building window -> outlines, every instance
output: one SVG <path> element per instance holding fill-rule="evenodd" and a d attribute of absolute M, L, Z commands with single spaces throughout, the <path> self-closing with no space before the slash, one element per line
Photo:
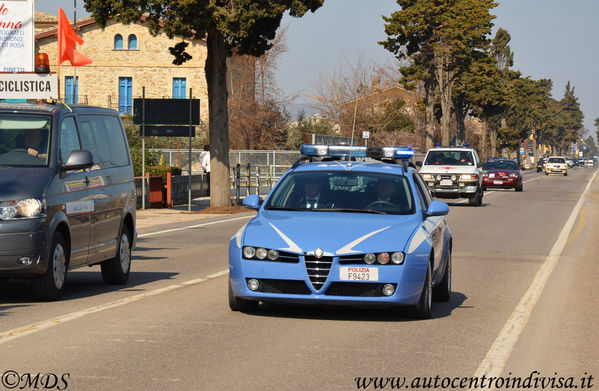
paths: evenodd
<path fill-rule="evenodd" d="M 122 50 L 123 48 L 123 39 L 122 35 L 118 34 L 114 36 L 114 50 Z"/>
<path fill-rule="evenodd" d="M 186 78 L 173 78 L 173 98 L 176 99 L 185 99 L 186 97 Z"/>
<path fill-rule="evenodd" d="M 128 36 L 128 50 L 137 50 L 137 39 L 135 35 L 133 34 L 132 34 Z"/>
<path fill-rule="evenodd" d="M 74 104 L 78 103 L 78 77 L 66 76 L 65 79 L 65 102 L 68 104 Z"/>
<path fill-rule="evenodd" d="M 119 77 L 119 113 L 124 114 L 131 114 L 132 112 L 132 77 Z"/>

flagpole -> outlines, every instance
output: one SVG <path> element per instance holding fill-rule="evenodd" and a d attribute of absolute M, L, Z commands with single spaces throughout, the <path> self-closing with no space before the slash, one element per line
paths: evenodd
<path fill-rule="evenodd" d="M 77 104 L 79 100 L 78 97 L 78 86 L 77 73 L 76 71 L 77 67 L 73 67 L 74 76 L 73 85 L 73 103 Z M 77 13 L 76 15 L 77 9 L 77 0 L 74 0 L 74 14 L 73 29 L 76 33 L 76 27 Z M 76 43 L 75 41 L 74 46 L 76 49 Z"/>

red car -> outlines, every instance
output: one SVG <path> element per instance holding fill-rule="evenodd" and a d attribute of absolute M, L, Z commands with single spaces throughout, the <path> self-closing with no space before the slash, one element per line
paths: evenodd
<path fill-rule="evenodd" d="M 483 185 L 485 189 L 492 188 L 499 188 L 508 189 L 513 188 L 518 192 L 523 191 L 522 176 L 522 172 L 515 161 L 501 158 L 496 158 L 492 159 L 489 159 L 485 164 L 483 168 Z"/>

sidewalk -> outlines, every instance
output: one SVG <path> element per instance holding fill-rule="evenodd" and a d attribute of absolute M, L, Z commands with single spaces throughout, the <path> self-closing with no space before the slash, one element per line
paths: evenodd
<path fill-rule="evenodd" d="M 213 208 L 210 207 L 210 201 L 209 197 L 200 197 L 192 200 L 191 212 L 188 211 L 188 205 L 178 205 L 171 208 L 141 209 L 137 209 L 136 214 L 136 228 L 141 229 L 152 226 L 173 223 L 204 219 L 244 212 L 250 212 L 253 210 L 241 207 Z"/>

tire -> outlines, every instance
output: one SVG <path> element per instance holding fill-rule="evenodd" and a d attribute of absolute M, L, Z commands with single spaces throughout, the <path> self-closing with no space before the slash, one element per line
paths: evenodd
<path fill-rule="evenodd" d="M 520 185 L 516 186 L 515 191 L 518 192 L 522 192 L 523 190 L 523 184 L 518 184 Z"/>
<path fill-rule="evenodd" d="M 564 173 L 564 177 L 565 176 L 569 175 L 566 173 L 568 172 Z"/>
<path fill-rule="evenodd" d="M 235 296 L 232 289 L 230 280 L 229 278 L 228 291 L 229 306 L 232 311 L 253 312 L 257 311 L 259 305 L 259 301 L 254 301 L 242 299 Z"/>
<path fill-rule="evenodd" d="M 546 170 L 545 174 L 547 177 L 549 175 L 547 171 Z"/>
<path fill-rule="evenodd" d="M 429 261 L 428 265 L 425 279 L 419 301 L 414 308 L 416 317 L 423 319 L 427 319 L 431 318 L 432 314 L 432 294 L 431 271 L 431 266 Z"/>
<path fill-rule="evenodd" d="M 476 195 L 470 198 L 469 199 L 469 205 L 472 206 L 481 206 L 482 204 L 483 193 L 482 188 L 476 193 Z"/>
<path fill-rule="evenodd" d="M 452 265 L 452 260 L 451 249 L 448 249 L 448 256 L 444 272 L 443 278 L 438 285 L 433 288 L 433 300 L 446 302 L 450 300 L 451 294 Z"/>
<path fill-rule="evenodd" d="M 130 274 L 131 258 L 131 235 L 127 227 L 123 227 L 120 237 L 118 249 L 115 257 L 101 263 L 101 270 L 103 279 L 105 283 L 115 285 L 121 285 L 127 282 Z"/>
<path fill-rule="evenodd" d="M 48 263 L 46 271 L 43 275 L 37 276 L 32 280 L 32 286 L 34 294 L 38 297 L 45 300 L 58 300 L 63 296 L 66 283 L 69 260 L 69 256 L 65 240 L 63 236 L 59 231 L 54 234 L 51 246 Z"/>

